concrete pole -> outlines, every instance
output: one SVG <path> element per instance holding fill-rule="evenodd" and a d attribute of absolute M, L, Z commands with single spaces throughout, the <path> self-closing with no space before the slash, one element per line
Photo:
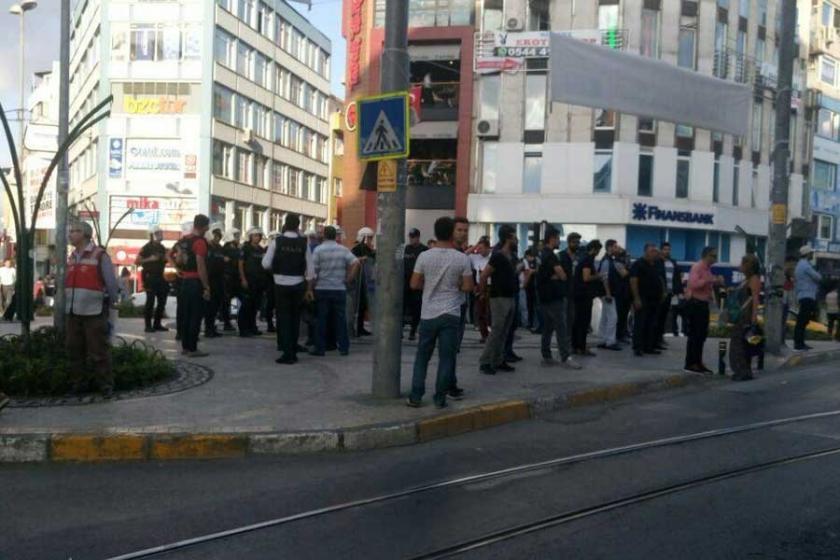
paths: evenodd
<path fill-rule="evenodd" d="M 69 185 L 68 158 L 66 152 L 58 165 L 56 208 L 55 255 L 56 264 L 55 277 L 54 326 L 60 333 L 64 333 L 65 319 L 65 297 L 64 280 L 67 258 L 68 195 Z M 59 145 L 63 143 L 67 137 L 69 130 L 69 72 L 70 50 L 70 0 L 61 0 L 59 98 L 59 114 L 58 141 Z"/>
<path fill-rule="evenodd" d="M 400 396 L 401 342 L 403 307 L 403 255 L 404 249 L 407 165 L 405 159 L 397 160 L 397 184 L 395 192 L 377 192 L 377 218 L 376 298 L 374 328 L 375 339 L 372 384 L 372 393 L 375 397 L 396 398 Z M 407 91 L 409 83 L 409 57 L 407 51 L 408 13 L 408 0 L 389 0 L 386 4 L 385 31 L 385 47 L 382 56 L 381 93 Z"/>
<path fill-rule="evenodd" d="M 781 352 L 783 328 L 783 291 L 788 215 L 788 201 L 789 181 L 791 93 L 795 52 L 796 0 L 781 0 L 781 31 L 779 51 L 778 88 L 776 103 L 776 120 L 775 143 L 773 157 L 773 183 L 771 193 L 771 207 L 768 246 L 768 267 L 766 277 L 766 291 L 767 297 L 765 326 L 767 351 L 777 355 Z"/>

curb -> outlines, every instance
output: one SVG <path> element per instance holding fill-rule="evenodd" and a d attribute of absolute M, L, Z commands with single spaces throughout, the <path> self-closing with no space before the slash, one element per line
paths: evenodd
<path fill-rule="evenodd" d="M 476 406 L 457 412 L 409 422 L 344 429 L 301 432 L 286 432 L 175 434 L 132 433 L 96 434 L 0 434 L 0 463 L 19 463 L 48 462 L 52 463 L 235 458 L 328 452 L 369 450 L 417 444 L 529 419 L 537 418 L 558 410 L 615 401 L 637 395 L 702 383 L 706 378 L 683 375 L 675 375 L 656 380 L 621 384 L 526 400 L 510 400 Z"/>
<path fill-rule="evenodd" d="M 829 361 L 840 360 L 840 349 L 835 350 L 819 351 L 795 354 L 790 356 L 780 365 L 779 369 L 784 370 L 824 363 Z"/>

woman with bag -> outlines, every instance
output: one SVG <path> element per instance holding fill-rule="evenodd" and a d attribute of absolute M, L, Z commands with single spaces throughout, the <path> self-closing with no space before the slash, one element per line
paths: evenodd
<path fill-rule="evenodd" d="M 760 264 L 756 256 L 747 254 L 743 257 L 740 268 L 745 277 L 744 281 L 728 296 L 726 307 L 728 314 L 728 321 L 732 326 L 730 341 L 730 366 L 733 372 L 732 381 L 744 381 L 753 379 L 751 366 L 752 358 L 763 352 L 764 344 L 763 334 L 757 322 L 759 304 L 762 285 L 760 271 Z"/>

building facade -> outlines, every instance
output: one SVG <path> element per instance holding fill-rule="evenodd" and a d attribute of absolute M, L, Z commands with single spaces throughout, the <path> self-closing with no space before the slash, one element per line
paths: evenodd
<path fill-rule="evenodd" d="M 809 65 L 808 84 L 811 91 L 810 101 L 814 107 L 815 117 L 809 202 L 814 234 L 813 244 L 816 250 L 817 266 L 824 272 L 840 275 L 840 195 L 838 191 L 838 167 L 840 163 L 840 76 L 837 71 L 840 64 L 840 2 L 825 1 L 818 2 L 799 2 L 800 33 L 809 43 Z"/>
<path fill-rule="evenodd" d="M 181 224 L 201 212 L 231 228 L 261 227 L 266 231 L 279 230 L 286 212 L 300 213 L 305 230 L 327 220 L 329 109 L 330 41 L 284 0 L 84 0 L 75 7 L 71 40 L 71 126 L 108 94 L 114 95 L 111 117 L 73 145 L 70 156 L 70 208 L 83 217 L 98 217 L 103 238 L 111 231 L 109 249 L 117 264 L 129 265 L 147 237 L 148 226 L 161 225 L 168 240 L 178 238 Z"/>
<path fill-rule="evenodd" d="M 474 224 L 474 235 L 491 234 L 500 223 L 518 224 L 523 246 L 533 223 L 547 221 L 565 232 L 578 231 L 585 238 L 616 239 L 638 257 L 645 243 L 670 241 L 677 260 L 696 260 L 703 246 L 718 246 L 721 262 L 737 264 L 749 246 L 765 257 L 775 120 L 775 86 L 779 33 L 778 2 L 770 0 L 606 0 L 583 2 L 568 0 L 508 2 L 482 0 L 476 26 L 481 33 L 506 32 L 509 41 L 519 33 L 570 30 L 584 38 L 594 34 L 604 45 L 655 58 L 704 74 L 748 84 L 754 92 L 750 134 L 740 137 L 632 115 L 549 102 L 547 90 L 548 76 L 546 52 L 529 52 L 520 71 L 476 74 L 473 153 L 476 163 L 467 204 L 467 215 Z M 808 194 L 804 184 L 809 171 L 809 115 L 802 95 L 808 52 L 800 47 L 795 66 L 795 91 L 791 111 L 791 152 L 790 219 L 804 214 Z"/>
<path fill-rule="evenodd" d="M 432 237 L 434 220 L 442 215 L 465 214 L 470 185 L 472 154 L 473 49 L 476 15 L 475 0 L 452 0 L 445 2 L 410 2 L 409 34 L 410 76 L 413 113 L 408 170 L 406 228 L 418 227 L 424 236 Z M 381 61 L 384 37 L 385 0 L 343 0 L 343 35 L 347 41 L 346 95 L 349 126 L 345 132 L 345 151 L 342 190 L 338 205 L 340 224 L 348 236 L 355 238 L 356 231 L 364 225 L 376 229 L 376 165 L 358 161 L 358 135 L 354 122 L 354 100 L 380 93 Z"/>

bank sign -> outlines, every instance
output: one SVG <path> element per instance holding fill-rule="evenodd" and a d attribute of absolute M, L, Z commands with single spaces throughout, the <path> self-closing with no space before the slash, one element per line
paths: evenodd
<path fill-rule="evenodd" d="M 656 205 L 644 203 L 634 203 L 631 212 L 631 219 L 635 222 L 667 222 L 688 224 L 713 225 L 715 216 L 713 213 L 702 213 L 662 208 Z"/>

